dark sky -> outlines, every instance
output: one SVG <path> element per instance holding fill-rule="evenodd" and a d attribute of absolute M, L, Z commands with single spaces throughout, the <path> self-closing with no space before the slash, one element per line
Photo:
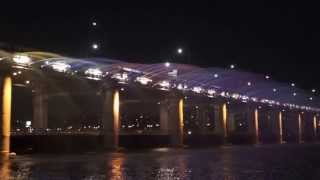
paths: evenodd
<path fill-rule="evenodd" d="M 319 22 L 320 12 L 317 5 L 300 1 L 296 3 L 293 1 L 272 3 L 268 1 L 235 1 L 222 0 L 194 3 L 183 1 L 168 2 L 162 1 L 158 3 L 152 1 L 104 1 L 104 4 L 92 2 L 68 4 L 59 2 L 39 4 L 29 2 L 25 4 L 14 4 L 1 7 L 0 16 L 0 42 L 46 50 L 77 57 L 90 56 L 101 56 L 136 62 L 143 62 L 148 63 L 165 61 L 165 59 L 172 58 L 180 62 L 190 62 L 204 67 L 213 66 L 226 67 L 233 63 L 240 69 L 266 74 L 270 74 L 272 78 L 290 83 L 292 81 L 296 82 L 297 86 L 307 89 L 320 88 L 320 79 L 318 75 L 320 31 Z M 102 46 L 96 54 L 89 47 L 93 42 L 97 42 Z M 183 47 L 185 52 L 183 57 L 176 57 L 175 52 L 178 47 Z M 99 24 L 96 28 L 91 28 L 90 23 L 94 20 Z"/>

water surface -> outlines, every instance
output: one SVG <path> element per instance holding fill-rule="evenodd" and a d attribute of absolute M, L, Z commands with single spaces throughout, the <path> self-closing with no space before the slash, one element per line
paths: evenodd
<path fill-rule="evenodd" d="M 125 151 L 108 153 L 65 154 L 56 155 L 52 154 L 19 155 L 12 159 L 7 160 L 2 159 L 0 163 L 0 179 L 107 179 L 198 179 L 225 179 L 229 180 L 238 179 L 286 179 L 290 180 L 295 179 L 320 179 L 320 144 L 308 144 L 294 145 L 287 144 L 283 145 L 267 145 L 245 146 L 224 146 L 212 148 L 198 149 L 177 149 L 161 148 L 146 150 Z"/>

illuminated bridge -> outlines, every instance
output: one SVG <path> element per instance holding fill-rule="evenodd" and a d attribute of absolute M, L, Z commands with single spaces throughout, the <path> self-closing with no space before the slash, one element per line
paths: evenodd
<path fill-rule="evenodd" d="M 45 52 L 8 52 L 0 49 L 0 57 L 2 100 L 2 148 L 3 152 L 9 152 L 10 135 L 19 134 L 26 126 L 29 133 L 79 133 L 89 131 L 102 133 L 104 137 L 104 147 L 109 148 L 117 148 L 119 144 L 119 136 L 129 134 L 164 135 L 168 137 L 171 146 L 182 146 L 188 137 L 205 134 L 220 137 L 222 141 L 227 141 L 238 136 L 250 137 L 255 143 L 267 141 L 282 143 L 288 141 L 302 142 L 317 139 L 318 115 L 320 105 L 318 97 L 292 85 L 273 81 L 269 76 L 240 71 L 232 68 L 228 69 L 218 68 L 201 68 L 193 65 L 171 63 L 141 64 L 101 58 L 73 58 Z M 80 117 L 88 111 L 95 115 L 94 119 L 98 122 L 94 124 L 88 122 L 77 127 L 67 126 L 50 116 L 50 112 L 60 107 L 50 105 L 50 101 L 57 101 L 58 97 L 70 98 L 77 96 L 85 106 L 80 110 L 76 110 Z M 15 89 L 22 89 L 32 94 L 30 99 L 21 97 L 19 101 L 32 101 L 30 108 L 32 112 L 32 120 L 23 122 L 23 126 L 18 126 L 16 121 L 12 116 L 12 110 L 19 105 L 14 103 Z M 56 112 L 53 116 L 68 110 L 69 107 Z"/>

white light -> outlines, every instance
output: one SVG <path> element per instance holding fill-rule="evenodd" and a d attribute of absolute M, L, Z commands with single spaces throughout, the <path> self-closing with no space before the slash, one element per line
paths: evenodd
<path fill-rule="evenodd" d="M 129 79 L 128 74 L 126 73 L 116 73 L 118 74 L 114 74 L 111 78 L 118 79 L 119 81 L 119 83 L 126 83 Z"/>
<path fill-rule="evenodd" d="M 270 79 L 270 76 L 268 75 L 265 76 L 266 79 Z"/>
<path fill-rule="evenodd" d="M 99 48 L 99 45 L 95 43 L 93 45 L 92 43 L 92 47 L 95 51 L 96 50 Z"/>
<path fill-rule="evenodd" d="M 100 69 L 96 68 L 90 68 L 86 70 L 85 73 L 85 74 L 89 75 L 98 76 L 102 76 L 102 72 L 103 73 Z"/>
<path fill-rule="evenodd" d="M 201 93 L 202 89 L 201 87 L 197 86 L 195 87 L 193 87 L 192 91 L 196 93 Z"/>
<path fill-rule="evenodd" d="M 13 60 L 15 63 L 25 65 L 29 64 L 31 62 L 31 58 L 25 55 L 14 55 Z"/>
<path fill-rule="evenodd" d="M 235 67 L 234 63 L 233 65 L 232 63 L 230 66 L 231 69 L 234 69 Z"/>
<path fill-rule="evenodd" d="M 19 71 L 18 70 L 18 74 L 21 74 L 23 72 Z"/>
<path fill-rule="evenodd" d="M 273 88 L 273 92 L 276 92 L 278 90 L 275 88 Z"/>
<path fill-rule="evenodd" d="M 182 54 L 183 53 L 183 49 L 182 48 L 178 48 L 177 52 L 179 53 L 177 54 Z"/>
<path fill-rule="evenodd" d="M 18 74 L 15 72 L 12 73 L 14 77 L 15 76 Z"/>
<path fill-rule="evenodd" d="M 189 134 L 187 135 L 191 135 L 192 133 L 193 132 L 189 130 L 187 133 Z"/>
<path fill-rule="evenodd" d="M 97 26 L 97 23 L 96 22 L 92 22 L 92 26 Z"/>
<path fill-rule="evenodd" d="M 214 74 L 214 77 L 217 78 L 220 76 L 218 74 Z"/>
<path fill-rule="evenodd" d="M 298 94 L 294 92 L 293 95 L 294 96 L 296 96 Z"/>
<path fill-rule="evenodd" d="M 217 93 L 216 92 L 214 89 L 209 89 L 208 92 L 209 97 L 214 97 L 212 96 Z"/>
<path fill-rule="evenodd" d="M 294 87 L 295 87 L 295 83 L 291 83 L 291 86 Z"/>
<path fill-rule="evenodd" d="M 86 78 L 90 79 L 95 80 L 100 80 L 103 74 L 103 73 L 100 69 L 96 68 L 90 68 L 88 69 L 83 73 L 89 77 Z"/>
<path fill-rule="evenodd" d="M 312 92 L 315 93 L 316 91 L 316 89 L 312 89 Z"/>
<path fill-rule="evenodd" d="M 177 89 L 182 90 L 184 90 L 188 88 L 187 85 L 178 84 Z"/>
<path fill-rule="evenodd" d="M 313 98 L 311 97 L 309 97 L 309 100 L 313 100 Z"/>
<path fill-rule="evenodd" d="M 27 128 L 32 126 L 30 125 L 32 124 L 31 121 L 26 121 L 25 127 Z"/>
<path fill-rule="evenodd" d="M 170 62 L 166 62 L 165 65 L 166 67 L 170 67 Z"/>
<path fill-rule="evenodd" d="M 146 77 L 142 76 L 141 77 L 137 77 L 136 80 L 137 81 L 141 83 L 142 85 L 146 85 L 151 82 L 152 82 L 152 80 Z"/>
<path fill-rule="evenodd" d="M 250 86 L 253 84 L 249 81 L 248 83 L 247 81 L 247 85 Z"/>
<path fill-rule="evenodd" d="M 59 72 L 65 72 L 69 69 L 70 69 L 71 66 L 68 64 L 64 62 L 53 62 L 51 65 L 52 69 Z"/>
<path fill-rule="evenodd" d="M 169 89 L 168 88 L 170 87 L 170 83 L 167 81 L 161 81 L 159 84 L 161 87 Z"/>
<path fill-rule="evenodd" d="M 30 84 L 30 81 L 28 80 L 25 81 L 26 84 Z"/>

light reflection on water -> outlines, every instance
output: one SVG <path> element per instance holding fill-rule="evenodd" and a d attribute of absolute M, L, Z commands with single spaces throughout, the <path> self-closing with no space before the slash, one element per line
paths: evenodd
<path fill-rule="evenodd" d="M 320 145 L 316 144 L 305 144 L 303 145 L 272 145 L 250 146 L 228 146 L 204 149 L 178 149 L 160 148 L 151 150 L 129 151 L 110 153 L 63 155 L 42 154 L 34 155 L 21 155 L 11 159 L 0 158 L 0 180 L 13 179 L 117 179 L 121 180 L 124 179 L 224 179 L 228 180 L 239 179 L 319 179 L 320 159 Z"/>

